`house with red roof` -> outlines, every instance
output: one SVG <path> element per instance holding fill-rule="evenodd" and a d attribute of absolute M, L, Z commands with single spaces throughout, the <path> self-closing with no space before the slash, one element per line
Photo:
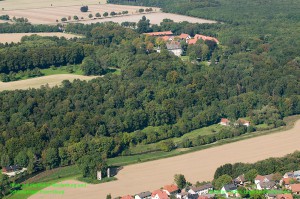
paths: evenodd
<path fill-rule="evenodd" d="M 221 120 L 219 124 L 225 126 L 229 126 L 230 122 L 230 120 L 226 118 L 221 118 Z"/>
<path fill-rule="evenodd" d="M 191 36 L 187 34 L 183 33 L 180 34 L 182 35 L 176 36 L 181 40 L 185 40 L 186 42 L 187 44 L 188 42 L 191 38 Z"/>
<path fill-rule="evenodd" d="M 176 194 L 179 192 L 179 189 L 177 185 L 172 184 L 170 185 L 166 185 L 163 187 L 163 191 L 165 191 L 166 192 L 168 196 Z"/>
<path fill-rule="evenodd" d="M 297 179 L 295 178 L 282 178 L 280 182 L 280 185 L 283 186 L 284 185 L 287 189 L 291 183 L 292 185 L 292 183 L 297 181 Z"/>
<path fill-rule="evenodd" d="M 292 194 L 278 194 L 276 197 L 276 199 L 293 199 L 293 198 Z"/>
<path fill-rule="evenodd" d="M 243 119 L 239 118 L 241 119 L 238 119 L 237 123 L 244 126 L 249 127 L 251 123 L 250 122 L 250 121 Z"/>
<path fill-rule="evenodd" d="M 168 195 L 167 194 L 167 193 L 162 190 L 155 190 L 157 191 L 153 191 L 151 197 L 151 199 L 169 199 Z"/>
<path fill-rule="evenodd" d="M 255 184 L 257 184 L 261 182 L 268 182 L 272 181 L 273 175 L 274 174 L 271 174 L 263 176 L 261 175 L 257 175 L 255 179 Z"/>
<path fill-rule="evenodd" d="M 291 184 L 289 187 L 289 189 L 293 192 L 291 193 L 295 194 L 299 195 L 300 193 L 300 184 Z"/>
<path fill-rule="evenodd" d="M 199 34 L 197 34 L 193 37 L 199 40 L 200 39 L 204 40 L 202 41 L 207 41 L 208 40 L 216 42 L 218 45 L 219 42 L 216 38 L 212 37 Z"/>
<path fill-rule="evenodd" d="M 197 44 L 195 43 L 199 40 L 196 38 L 191 38 L 193 39 L 189 39 L 187 43 L 190 45 Z"/>
<path fill-rule="evenodd" d="M 167 42 L 168 41 L 172 41 L 174 38 L 174 36 L 161 36 L 163 37 L 159 37 L 164 41 Z"/>
<path fill-rule="evenodd" d="M 195 38 L 189 39 L 187 43 L 190 45 L 196 44 L 197 41 L 201 39 L 201 40 L 206 41 L 208 40 L 216 42 L 218 45 L 219 43 L 219 42 L 216 38 L 208 36 L 197 34 L 193 37 Z"/>

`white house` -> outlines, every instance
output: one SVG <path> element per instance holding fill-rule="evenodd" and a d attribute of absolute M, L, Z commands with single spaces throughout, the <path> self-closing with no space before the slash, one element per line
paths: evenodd
<path fill-rule="evenodd" d="M 250 122 L 250 121 L 243 119 L 238 119 L 237 123 L 243 125 L 247 127 L 249 127 L 251 123 Z"/>
<path fill-rule="evenodd" d="M 172 53 L 177 56 L 181 56 L 182 52 L 183 52 L 181 46 L 179 42 L 173 41 L 171 42 L 166 44 L 168 51 Z"/>
<path fill-rule="evenodd" d="M 267 182 L 260 182 L 257 184 L 256 185 L 258 190 L 263 190 L 264 189 L 268 190 L 274 188 L 276 184 L 274 181 L 269 181 Z"/>
<path fill-rule="evenodd" d="M 224 185 L 221 190 L 221 193 L 226 195 L 227 199 L 229 197 L 237 196 L 236 197 L 238 196 L 237 187 L 237 186 L 233 184 L 226 184 L 228 185 Z"/>
<path fill-rule="evenodd" d="M 229 126 L 230 122 L 231 121 L 225 118 L 221 118 L 221 120 L 219 124 L 225 126 Z"/>
<path fill-rule="evenodd" d="M 12 165 L 14 166 L 10 166 L 4 167 L 2 169 L 2 174 L 4 174 L 8 176 L 9 177 L 14 177 L 14 176 L 24 172 L 27 171 L 27 168 L 23 168 L 17 165 Z"/>
<path fill-rule="evenodd" d="M 151 192 L 149 191 L 145 191 L 147 192 L 142 192 L 136 195 L 135 194 L 135 199 L 150 199 L 151 197 Z"/>
<path fill-rule="evenodd" d="M 267 182 L 272 181 L 273 175 L 274 174 L 268 174 L 270 175 L 260 176 L 262 175 L 257 175 L 254 182 L 256 183 L 254 184 L 257 184 L 261 182 Z"/>
<path fill-rule="evenodd" d="M 212 184 L 205 184 L 205 185 L 197 187 L 191 187 L 188 192 L 191 194 L 196 194 L 201 195 L 208 194 L 210 190 L 213 190 L 213 188 Z"/>

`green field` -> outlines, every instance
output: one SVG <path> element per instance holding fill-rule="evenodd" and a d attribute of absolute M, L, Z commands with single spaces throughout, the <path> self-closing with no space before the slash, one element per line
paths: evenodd
<path fill-rule="evenodd" d="M 41 72 L 42 76 L 46 76 L 60 74 L 69 74 L 84 75 L 84 73 L 80 66 L 81 65 L 69 65 L 67 66 L 56 67 L 52 67 L 45 69 L 40 69 L 39 71 Z M 33 77 L 25 74 L 27 73 L 25 72 L 20 72 L 16 74 L 17 81 L 18 80 L 23 80 L 31 78 L 34 78 L 34 75 Z"/>
<path fill-rule="evenodd" d="M 70 65 L 68 66 L 56 67 L 45 69 L 41 69 L 41 71 L 43 74 L 45 76 L 59 74 L 69 74 L 84 75 L 84 73 L 82 69 L 81 70 L 80 65 Z M 73 72 L 70 72 L 70 70 L 71 68 Z"/>
<path fill-rule="evenodd" d="M 73 165 L 71 166 L 58 168 L 53 170 L 43 172 L 32 178 L 24 182 L 24 184 L 29 185 L 39 184 L 42 185 L 43 183 L 48 184 L 53 184 L 69 179 L 75 179 L 79 177 L 80 177 L 80 172 L 77 166 Z M 33 193 L 30 193 L 26 194 L 14 194 L 6 196 L 5 198 L 14 199 L 22 199 L 27 198 L 32 195 L 33 195 Z M 32 191 L 36 192 L 46 187 L 46 186 L 35 187 L 31 187 L 27 186 L 21 189 L 25 192 L 28 191 L 28 192 Z"/>

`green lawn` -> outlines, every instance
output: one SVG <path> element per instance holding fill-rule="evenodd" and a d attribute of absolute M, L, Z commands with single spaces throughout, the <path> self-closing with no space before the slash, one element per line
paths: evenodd
<path fill-rule="evenodd" d="M 84 75 L 84 73 L 82 69 L 81 70 L 80 65 L 67 65 L 69 66 L 53 67 L 45 69 L 39 69 L 40 73 L 41 71 L 42 76 L 46 76 L 60 74 L 69 74 Z M 27 72 L 25 71 L 23 72 L 18 72 L 15 76 L 16 79 L 19 80 L 23 80 L 31 78 L 34 78 L 38 76 L 29 76 Z"/>
<path fill-rule="evenodd" d="M 180 57 L 182 61 L 189 61 L 190 60 L 189 56 L 182 56 Z"/>
<path fill-rule="evenodd" d="M 117 75 L 121 75 L 121 69 L 115 68 L 109 68 L 109 73 L 116 74 Z"/>
<path fill-rule="evenodd" d="M 173 138 L 172 140 L 177 144 L 181 142 L 185 139 L 187 139 L 187 138 L 191 140 L 197 138 L 199 136 L 215 134 L 219 132 L 224 127 L 218 124 L 213 124 L 215 125 L 211 125 L 211 126 L 198 129 L 197 129 L 185 134 L 182 136 L 178 138 Z"/>
<path fill-rule="evenodd" d="M 198 129 L 195 130 L 185 134 L 182 136 L 178 138 L 171 138 L 168 140 L 172 140 L 175 144 L 179 144 L 186 139 L 192 140 L 197 138 L 199 136 L 214 134 L 219 132 L 222 127 L 221 125 L 216 124 L 211 126 Z M 160 142 L 148 144 L 139 144 L 129 149 L 130 154 L 137 154 L 149 152 L 152 152 L 159 149 L 159 144 L 164 141 L 160 141 Z M 154 127 L 150 126 L 142 130 L 144 132 L 151 132 L 158 131 L 160 127 Z"/>
<path fill-rule="evenodd" d="M 44 76 L 59 74 L 69 74 L 84 75 L 84 73 L 82 69 L 81 70 L 80 65 L 70 65 L 68 66 L 56 67 L 44 69 L 41 69 L 41 73 L 42 72 Z M 70 67 L 73 71 L 71 74 L 70 69 Z"/>

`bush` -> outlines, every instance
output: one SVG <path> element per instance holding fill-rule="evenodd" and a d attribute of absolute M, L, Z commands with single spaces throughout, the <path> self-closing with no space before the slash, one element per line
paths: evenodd
<path fill-rule="evenodd" d="M 76 16 L 73 16 L 74 21 L 75 20 L 78 20 L 79 19 L 78 16 L 74 15 Z"/>
<path fill-rule="evenodd" d="M 67 20 L 67 18 L 65 17 L 61 19 L 62 22 L 66 22 Z"/>
<path fill-rule="evenodd" d="M 80 9 L 81 12 L 87 12 L 88 10 L 88 6 L 82 6 Z"/>
<path fill-rule="evenodd" d="M 175 149 L 175 145 L 173 141 L 171 140 L 165 140 L 167 141 L 163 141 L 160 145 L 160 149 L 163 151 L 168 152 L 174 149 Z"/>
<path fill-rule="evenodd" d="M 90 19 L 94 17 L 92 16 L 94 15 L 90 14 L 88 16 Z"/>
<path fill-rule="evenodd" d="M 100 13 L 96 13 L 95 17 L 96 16 L 98 18 L 102 17 L 101 16 L 101 14 Z"/>
<path fill-rule="evenodd" d="M 105 17 L 109 16 L 108 15 L 108 12 L 106 12 L 102 15 Z"/>
<path fill-rule="evenodd" d="M 117 14 L 117 13 L 113 11 L 109 14 L 112 16 L 118 15 Z"/>
<path fill-rule="evenodd" d="M 2 15 L 1 17 L 0 15 L 0 20 L 9 20 L 11 18 L 7 15 Z"/>

